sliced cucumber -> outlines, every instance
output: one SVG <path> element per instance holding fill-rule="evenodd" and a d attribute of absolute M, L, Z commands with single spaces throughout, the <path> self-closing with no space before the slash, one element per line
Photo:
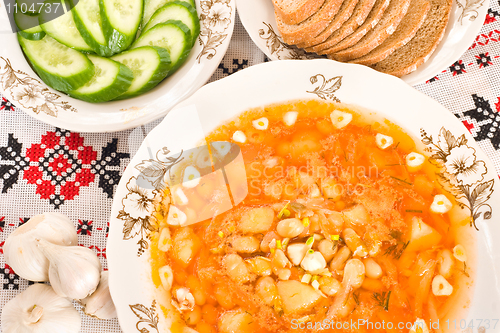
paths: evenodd
<path fill-rule="evenodd" d="M 32 16 L 36 16 L 39 14 L 44 3 L 43 0 L 16 0 L 17 6 L 17 12 L 20 12 L 19 11 L 24 14 Z"/>
<path fill-rule="evenodd" d="M 109 47 L 103 31 L 99 4 L 99 0 L 71 0 L 73 7 L 72 12 L 76 26 L 84 40 L 98 55 L 106 57 L 110 56 L 114 54 Z"/>
<path fill-rule="evenodd" d="M 45 35 L 45 33 L 39 25 L 38 18 L 39 17 L 35 16 L 26 15 L 18 11 L 14 13 L 14 19 L 17 26 L 19 30 L 19 33 L 23 38 L 31 40 L 38 40 L 42 39 Z"/>
<path fill-rule="evenodd" d="M 45 36 L 42 40 L 34 41 L 26 39 L 18 35 L 19 42 L 25 54 L 30 61 L 34 69 L 43 81 L 52 88 L 62 91 L 71 91 L 79 88 L 89 81 L 94 74 L 94 66 L 87 56 L 58 42 L 49 36 Z"/>
<path fill-rule="evenodd" d="M 198 36 L 200 31 L 200 26 L 199 21 L 196 10 L 192 5 L 186 2 L 182 1 L 173 1 L 168 3 L 164 6 L 157 10 L 151 18 L 148 23 L 144 28 L 142 33 L 143 33 L 157 25 L 157 24 L 166 22 L 170 20 L 178 20 L 184 23 L 190 30 L 193 44 Z"/>
<path fill-rule="evenodd" d="M 133 72 L 126 66 L 116 61 L 98 56 L 90 55 L 87 57 L 91 60 L 95 67 L 95 74 L 87 83 L 78 89 L 67 93 L 71 96 L 88 102 L 97 103 L 104 102 L 112 100 L 121 95 L 128 90 L 131 85 L 133 78 Z"/>
<path fill-rule="evenodd" d="M 192 43 L 190 30 L 185 24 L 180 21 L 175 20 L 171 20 L 164 23 L 159 24 L 144 33 L 140 37 L 131 47 L 134 48 L 148 45 L 161 47 L 167 49 L 170 55 L 172 68 L 170 73 L 172 73 L 183 64 L 192 48 Z"/>
<path fill-rule="evenodd" d="M 142 18 L 143 12 L 143 0 L 100 0 L 100 10 L 104 32 L 109 47 L 113 53 L 118 53 L 128 48 L 134 40 Z"/>
<path fill-rule="evenodd" d="M 70 11 L 54 19 L 49 13 L 42 11 L 39 17 L 39 21 L 43 30 L 50 36 L 59 42 L 71 48 L 81 51 L 88 52 L 92 52 L 93 50 L 84 40 L 76 26 L 73 15 Z M 59 3 L 59 0 L 47 0 L 46 3 Z"/>
<path fill-rule="evenodd" d="M 130 50 L 114 56 L 110 59 L 120 62 L 132 70 L 134 78 L 130 87 L 126 92 L 116 99 L 123 99 L 133 97 L 141 94 L 152 89 L 168 75 L 171 67 L 170 57 L 168 51 L 162 48 L 151 46 L 145 46 Z"/>
<path fill-rule="evenodd" d="M 144 5 L 144 12 L 141 26 L 144 27 L 149 21 L 156 11 L 165 5 L 174 0 L 145 0 Z M 185 1 L 189 3 L 195 8 L 196 8 L 196 4 L 195 4 L 194 0 L 187 0 Z"/>

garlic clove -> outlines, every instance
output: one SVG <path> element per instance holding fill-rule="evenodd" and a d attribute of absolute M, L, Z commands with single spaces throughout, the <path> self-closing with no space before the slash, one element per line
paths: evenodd
<path fill-rule="evenodd" d="M 353 117 L 352 113 L 345 112 L 338 110 L 334 110 L 330 115 L 331 121 L 333 125 L 335 128 L 340 129 L 346 126 L 352 121 Z"/>
<path fill-rule="evenodd" d="M 6 262 L 20 277 L 33 281 L 49 281 L 48 271 L 49 267 L 49 262 L 37 246 L 35 240 L 36 238 L 43 239 L 58 245 L 77 245 L 77 234 L 75 226 L 68 217 L 58 213 L 44 213 L 33 217 L 10 234 L 5 243 L 3 249 Z"/>
<path fill-rule="evenodd" d="M 177 207 L 173 205 L 170 205 L 169 210 L 167 217 L 167 223 L 172 226 L 182 226 L 186 223 L 187 219 L 187 215 L 181 210 Z"/>
<path fill-rule="evenodd" d="M 45 284 L 34 284 L 8 302 L 2 309 L 1 326 L 4 333 L 23 333 L 27 332 L 48 333 L 79 333 L 81 325 L 81 319 L 79 313 L 73 306 L 72 302 L 65 298 L 58 296 L 51 287 Z"/>
<path fill-rule="evenodd" d="M 252 121 L 253 127 L 258 130 L 265 130 L 267 129 L 269 124 L 269 120 L 267 118 L 263 117 L 256 120 Z"/>
<path fill-rule="evenodd" d="M 448 296 L 452 294 L 453 292 L 453 286 L 441 275 L 437 275 L 433 278 L 432 283 L 432 291 L 434 295 L 439 296 Z"/>
<path fill-rule="evenodd" d="M 93 293 L 96 289 L 100 281 L 101 264 L 96 254 L 90 249 L 80 246 L 69 246 L 65 247 L 58 245 L 52 244 L 42 239 L 36 239 L 37 242 L 42 252 L 50 262 L 49 271 L 49 280 L 54 290 L 59 296 L 66 297 L 78 300 L 85 298 Z"/>
<path fill-rule="evenodd" d="M 414 172 L 419 171 L 422 167 L 426 159 L 424 155 L 415 152 L 411 152 L 405 157 L 407 167 L 409 172 Z"/>
<path fill-rule="evenodd" d="M 101 274 L 100 282 L 98 287 L 94 293 L 88 297 L 82 300 L 81 302 L 85 307 L 84 312 L 88 315 L 100 319 L 109 319 L 116 318 L 117 315 L 115 306 L 112 300 L 109 289 L 109 272 L 104 270 Z"/>
<path fill-rule="evenodd" d="M 188 202 L 189 201 L 186 195 L 182 189 L 181 187 L 178 187 L 173 190 L 173 198 L 174 203 L 178 205 L 186 205 Z"/>
<path fill-rule="evenodd" d="M 316 251 L 310 250 L 309 250 L 302 261 L 300 265 L 304 270 L 312 274 L 317 274 L 323 270 L 326 266 L 327 265 L 326 261 L 321 253 Z"/>
<path fill-rule="evenodd" d="M 158 243 L 158 249 L 163 252 L 168 252 L 172 246 L 172 241 L 171 237 L 170 230 L 168 227 L 164 227 L 161 231 Z"/>
<path fill-rule="evenodd" d="M 158 272 L 160 277 L 161 283 L 163 287 L 166 291 L 170 291 L 172 287 L 173 283 L 173 272 L 170 266 L 166 265 L 162 267 L 161 267 Z"/>
<path fill-rule="evenodd" d="M 294 125 L 298 117 L 298 112 L 296 111 L 291 111 L 284 114 L 283 119 L 284 123 L 288 126 L 290 126 Z"/>
<path fill-rule="evenodd" d="M 212 142 L 210 143 L 211 147 L 213 147 L 215 151 L 215 154 L 218 155 L 219 158 L 223 158 L 224 157 L 231 151 L 232 145 L 232 144 L 226 141 L 219 141 L 217 142 Z"/>
<path fill-rule="evenodd" d="M 433 201 L 430 207 L 430 210 L 434 213 L 442 214 L 446 213 L 451 210 L 453 206 L 452 202 L 444 195 L 443 194 L 439 194 L 435 196 Z"/>
<path fill-rule="evenodd" d="M 410 333 L 429 333 L 429 330 L 426 323 L 424 319 L 417 318 L 417 319 L 414 324 L 411 328 L 409 332 Z"/>
<path fill-rule="evenodd" d="M 466 262 L 467 261 L 467 257 L 465 248 L 463 245 L 459 244 L 453 248 L 453 256 L 458 260 L 462 262 Z"/>
<path fill-rule="evenodd" d="M 309 248 L 306 244 L 302 243 L 295 243 L 293 244 L 292 244 L 287 247 L 287 251 L 288 257 L 294 266 L 298 266 L 306 255 Z"/>
<path fill-rule="evenodd" d="M 378 133 L 376 135 L 376 144 L 380 149 L 384 150 L 391 146 L 394 142 L 393 138 L 390 136 L 385 135 Z"/>
<path fill-rule="evenodd" d="M 195 167 L 191 166 L 187 166 L 184 171 L 183 181 L 182 185 L 186 188 L 192 188 L 196 187 L 199 183 L 201 179 L 201 175 L 199 171 Z"/>
<path fill-rule="evenodd" d="M 239 130 L 233 134 L 233 137 L 232 137 L 235 142 L 241 143 L 245 143 L 247 139 L 245 133 Z"/>

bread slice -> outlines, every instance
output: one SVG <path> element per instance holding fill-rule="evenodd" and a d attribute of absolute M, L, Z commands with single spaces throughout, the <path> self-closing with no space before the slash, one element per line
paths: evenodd
<path fill-rule="evenodd" d="M 377 0 L 377 1 L 367 17 L 361 26 L 359 27 L 351 34 L 338 43 L 330 47 L 330 43 L 323 45 L 321 44 L 316 46 L 315 52 L 319 54 L 327 54 L 334 53 L 341 50 L 345 49 L 355 44 L 369 31 L 375 26 L 377 25 L 391 1 L 397 1 L 395 0 Z"/>
<path fill-rule="evenodd" d="M 335 60 L 345 62 L 352 59 L 358 58 L 368 53 L 383 42 L 386 38 L 394 32 L 406 13 L 410 4 L 410 0 L 392 0 L 379 23 L 354 45 L 344 50 L 335 53 L 331 55 Z"/>
<path fill-rule="evenodd" d="M 412 39 L 422 25 L 426 17 L 430 7 L 429 1 L 425 0 L 412 0 L 407 13 L 394 33 L 386 39 L 383 43 L 367 54 L 359 58 L 350 61 L 348 62 L 366 65 L 371 65 L 384 59 L 392 53 L 396 49 L 404 45 Z"/>
<path fill-rule="evenodd" d="M 377 0 L 360 0 L 356 6 L 352 15 L 339 29 L 335 31 L 323 42 L 319 45 L 306 48 L 306 51 L 311 52 L 315 52 L 336 44 L 344 38 L 354 32 L 365 20 L 369 14 L 374 5 Z"/>
<path fill-rule="evenodd" d="M 431 7 L 423 24 L 414 37 L 405 45 L 397 49 L 385 59 L 371 66 L 373 68 L 379 71 L 400 77 L 410 73 L 427 60 L 432 54 L 443 37 L 449 18 L 453 0 L 430 0 Z"/>
<path fill-rule="evenodd" d="M 287 24 L 296 24 L 301 22 L 305 20 L 312 15 L 324 4 L 325 0 L 273 0 L 275 12 L 281 19 L 281 20 Z"/>
<path fill-rule="evenodd" d="M 323 42 L 335 31 L 341 27 L 353 14 L 360 2 L 367 1 L 365 0 L 343 0 L 342 4 L 337 13 L 325 30 L 324 30 L 317 36 L 301 43 L 297 44 L 298 47 L 303 48 L 309 47 Z"/>
<path fill-rule="evenodd" d="M 278 29 L 280 32 L 284 42 L 288 44 L 297 44 L 312 38 L 318 35 L 328 26 L 332 19 L 338 11 L 343 1 L 344 0 L 326 0 L 324 4 L 318 9 L 318 11 L 301 23 L 292 25 L 287 24 L 277 15 L 275 15 Z"/>

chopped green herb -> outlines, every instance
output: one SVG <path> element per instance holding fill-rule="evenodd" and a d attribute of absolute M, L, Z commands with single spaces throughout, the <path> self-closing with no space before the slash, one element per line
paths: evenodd
<path fill-rule="evenodd" d="M 385 166 L 400 166 L 403 164 L 399 163 L 396 163 L 392 164 L 385 164 Z"/>
<path fill-rule="evenodd" d="M 393 245 L 391 246 L 386 249 L 385 255 L 389 255 L 393 256 L 393 258 L 397 260 L 400 259 L 400 258 L 405 250 L 409 244 L 409 241 L 405 243 L 399 242 L 397 243 L 399 244 Z"/>
<path fill-rule="evenodd" d="M 378 304 L 380 306 L 386 311 L 388 311 L 389 307 L 390 296 L 392 291 L 388 291 L 390 292 L 374 293 L 372 297 Z"/>
<path fill-rule="evenodd" d="M 353 293 L 353 298 L 356 304 L 359 305 L 360 303 L 359 299 L 359 295 L 357 293 Z"/>
<path fill-rule="evenodd" d="M 423 211 L 421 210 L 413 210 L 409 209 L 411 210 L 406 210 L 406 212 L 411 213 L 423 213 Z"/>
<path fill-rule="evenodd" d="M 392 178 L 398 181 L 406 184 L 411 186 L 412 185 L 414 184 L 412 183 L 411 183 L 405 180 L 392 176 L 389 176 Z"/>
<path fill-rule="evenodd" d="M 390 233 L 391 237 L 395 239 L 400 240 L 402 236 L 402 232 L 398 230 L 391 230 Z"/>
<path fill-rule="evenodd" d="M 314 242 L 314 237 L 312 236 L 308 238 L 306 242 L 306 245 L 310 247 L 312 247 L 312 246 Z"/>
<path fill-rule="evenodd" d="M 290 216 L 290 212 L 287 208 L 290 203 L 290 202 L 289 200 L 279 213 L 278 215 L 278 219 L 280 219 L 285 215 L 285 211 L 288 211 L 288 216 Z"/>

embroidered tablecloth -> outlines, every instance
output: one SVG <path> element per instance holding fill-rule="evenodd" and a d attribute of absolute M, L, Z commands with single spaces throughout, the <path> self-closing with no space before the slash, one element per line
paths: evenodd
<path fill-rule="evenodd" d="M 74 222 L 77 229 L 79 244 L 95 251 L 106 270 L 106 239 L 109 227 L 108 220 L 114 193 L 122 173 L 141 143 L 145 133 L 155 127 L 160 120 L 136 129 L 113 133 L 101 134 L 71 132 L 39 122 L 24 113 L 0 94 L 0 253 L 7 237 L 13 230 L 27 221 L 31 216 L 48 211 L 60 212 L 69 216 Z M 415 88 L 435 99 L 454 113 L 472 134 L 493 162 L 500 175 L 500 5 L 498 0 L 492 0 L 481 32 L 465 54 L 441 73 Z M 269 60 L 252 42 L 238 19 L 228 51 L 210 81 L 217 80 L 244 68 Z M 31 283 L 19 277 L 5 262 L 4 257 L 0 254 L 0 309 L 16 295 L 28 287 Z M 121 332 L 117 320 L 97 320 L 83 315 L 82 332 L 87 333 Z"/>

